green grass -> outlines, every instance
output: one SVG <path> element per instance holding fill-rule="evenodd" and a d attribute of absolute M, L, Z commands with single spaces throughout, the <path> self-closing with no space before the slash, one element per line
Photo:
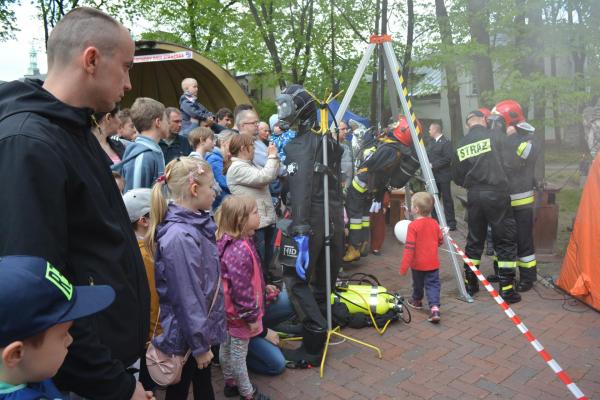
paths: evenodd
<path fill-rule="evenodd" d="M 569 164 L 577 162 L 581 159 L 581 152 L 577 148 L 569 146 L 564 145 L 560 146 L 552 145 L 547 145 L 545 148 L 545 160 L 546 164 Z"/>
<path fill-rule="evenodd" d="M 559 211 L 562 212 L 569 213 L 574 215 L 576 213 L 581 197 L 582 189 L 576 188 L 563 188 L 557 195 L 557 202 L 559 206 Z"/>

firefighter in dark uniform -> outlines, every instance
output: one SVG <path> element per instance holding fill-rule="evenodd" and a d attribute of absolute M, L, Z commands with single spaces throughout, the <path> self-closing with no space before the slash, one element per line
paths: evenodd
<path fill-rule="evenodd" d="M 284 355 L 287 361 L 298 363 L 307 362 L 316 366 L 320 361 L 327 333 L 327 321 L 324 315 L 328 299 L 326 295 L 326 242 L 329 241 L 331 254 L 330 261 L 331 283 L 334 288 L 343 255 L 344 223 L 340 180 L 342 148 L 331 136 L 327 136 L 328 166 L 323 164 L 323 137 L 312 130 L 318 131 L 316 107 L 314 100 L 301 85 L 289 85 L 277 99 L 279 118 L 291 126 L 296 125 L 297 135 L 284 148 L 288 175 L 291 215 L 291 223 L 286 233 L 296 242 L 297 256 L 294 267 L 284 269 L 284 281 L 292 304 L 302 324 L 303 330 L 303 344 L 297 349 L 284 349 Z M 330 238 L 325 238 L 324 203 L 324 186 L 323 181 L 326 173 L 328 177 L 329 215 Z"/>
<path fill-rule="evenodd" d="M 368 245 L 370 225 L 369 212 L 377 212 L 381 206 L 384 189 L 390 184 L 395 187 L 403 187 L 419 166 L 406 117 L 401 116 L 397 125 L 385 135 L 363 149 L 360 155 L 360 161 L 355 175 L 347 191 L 345 204 L 349 219 L 349 244 L 343 259 L 346 263 L 357 260 L 362 256 L 368 255 Z"/>
<path fill-rule="evenodd" d="M 491 227 L 498 261 L 500 284 L 500 296 L 508 303 L 520 302 L 520 295 L 515 291 L 516 253 L 516 225 L 512 213 L 508 191 L 508 181 L 502 165 L 501 155 L 502 149 L 502 138 L 487 128 L 484 114 L 479 109 L 469 113 L 466 120 L 469 131 L 459 142 L 453 158 L 453 179 L 456 184 L 467 189 L 468 233 L 465 253 L 475 266 L 479 266 L 484 247 L 488 223 Z M 465 281 L 468 293 L 472 295 L 480 290 L 477 276 L 465 264 Z"/>
<path fill-rule="evenodd" d="M 516 289 L 520 292 L 525 292 L 531 289 L 537 278 L 537 264 L 533 240 L 533 232 L 535 172 L 536 161 L 539 154 L 539 147 L 534 139 L 535 128 L 526 121 L 520 104 L 513 100 L 503 100 L 492 109 L 492 114 L 497 115 L 501 118 L 505 128 L 506 136 L 504 140 L 502 159 L 508 180 L 510 198 L 517 229 L 517 266 L 519 270 L 519 282 Z"/>

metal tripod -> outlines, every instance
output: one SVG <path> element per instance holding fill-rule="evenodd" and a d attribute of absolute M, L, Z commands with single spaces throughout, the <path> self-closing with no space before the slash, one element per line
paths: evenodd
<path fill-rule="evenodd" d="M 435 209 L 439 223 L 443 227 L 447 227 L 445 216 L 442 204 L 439 200 L 437 187 L 423 143 L 419 138 L 420 133 L 418 129 L 416 116 L 413 110 L 412 103 L 408 96 L 408 89 L 404 86 L 402 77 L 398 72 L 400 71 L 399 64 L 393 50 L 391 35 L 373 35 L 355 74 L 335 116 L 336 120 L 340 121 L 344 115 L 374 51 L 377 46 L 382 46 L 385 58 L 392 72 L 391 77 L 395 85 L 405 115 L 409 124 L 412 140 L 414 144 L 427 190 L 433 196 Z M 466 291 L 461 267 L 448 236 L 444 235 L 445 246 L 451 257 L 459 294 L 459 299 L 470 303 L 474 300 Z"/>
<path fill-rule="evenodd" d="M 324 223 L 325 245 L 326 279 L 326 305 L 327 335 L 320 367 L 320 377 L 323 378 L 324 374 L 324 367 L 330 342 L 332 336 L 337 336 L 347 340 L 374 350 L 377 354 L 378 358 L 382 358 L 381 350 L 375 346 L 341 333 L 339 326 L 333 328 L 332 321 L 331 298 L 332 291 L 331 282 L 331 240 L 329 206 L 329 178 L 327 173 L 323 173 L 324 207 Z M 320 130 L 316 133 L 322 136 L 322 150 L 323 164 L 326 169 L 329 165 L 328 160 L 328 145 L 327 141 L 329 130 L 327 126 L 328 122 L 328 104 L 335 97 L 329 96 L 326 100 L 322 101 L 318 100 L 315 96 L 309 93 L 314 99 L 320 110 Z M 363 299 L 364 303 L 368 307 L 367 301 Z"/>

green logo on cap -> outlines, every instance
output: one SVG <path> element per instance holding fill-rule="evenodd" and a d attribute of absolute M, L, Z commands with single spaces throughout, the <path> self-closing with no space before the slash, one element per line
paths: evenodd
<path fill-rule="evenodd" d="M 45 277 L 59 289 L 66 297 L 70 301 L 72 297 L 73 293 L 73 287 L 71 283 L 54 267 L 47 261 L 47 266 L 46 273 Z"/>

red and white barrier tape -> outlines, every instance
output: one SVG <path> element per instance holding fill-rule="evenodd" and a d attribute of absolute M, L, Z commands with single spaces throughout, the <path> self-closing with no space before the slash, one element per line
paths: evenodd
<path fill-rule="evenodd" d="M 547 364 L 567 387 L 577 400 L 588 400 L 588 399 L 568 375 L 544 348 L 538 340 L 533 336 L 529 330 L 521 320 L 493 287 L 481 272 L 476 267 L 452 238 L 448 236 L 449 240 L 463 260 L 467 264 L 471 270 L 483 284 L 486 289 L 502 309 L 509 318 L 516 326 Z"/>

